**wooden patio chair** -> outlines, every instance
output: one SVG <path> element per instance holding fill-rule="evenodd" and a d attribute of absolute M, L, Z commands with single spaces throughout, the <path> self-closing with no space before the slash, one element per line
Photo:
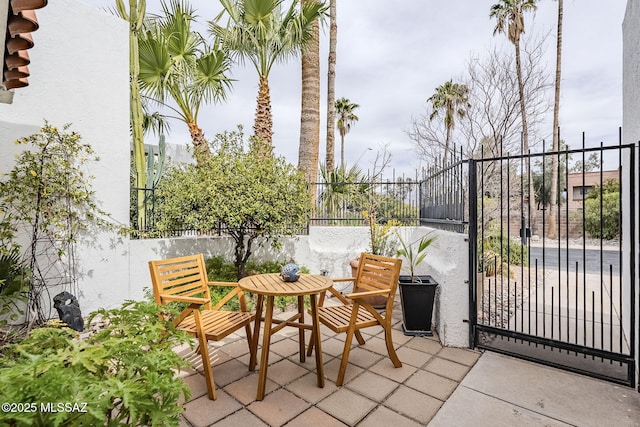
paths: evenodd
<path fill-rule="evenodd" d="M 153 261 L 148 261 L 152 280 L 156 304 L 166 304 L 170 302 L 180 302 L 189 304 L 174 321 L 177 328 L 185 331 L 198 339 L 198 347 L 196 351 L 201 355 L 207 386 L 209 399 L 216 400 L 216 393 L 213 372 L 209 355 L 208 341 L 218 341 L 245 326 L 250 353 L 253 355 L 250 324 L 256 316 L 248 312 L 243 293 L 236 283 L 220 282 L 208 282 L 203 254 Z M 209 286 L 235 287 L 212 308 Z M 241 311 L 224 311 L 220 309 L 236 295 L 239 299 Z"/>
<path fill-rule="evenodd" d="M 375 326 L 380 326 L 384 329 L 386 346 L 389 356 L 395 368 L 402 366 L 393 346 L 391 331 L 392 311 L 402 263 L 400 259 L 385 257 L 366 253 L 362 253 L 360 257 L 358 271 L 356 278 L 334 279 L 334 282 L 354 281 L 354 287 L 358 292 L 343 295 L 333 287 L 328 290 L 343 303 L 335 306 L 324 306 L 324 295 L 321 296 L 318 312 L 320 322 L 336 333 L 347 333 L 336 385 L 340 386 L 343 384 L 352 341 L 354 335 L 360 345 L 364 345 L 365 341 L 359 330 Z M 364 297 L 383 295 L 388 298 L 384 310 L 380 311 L 376 310 Z M 311 343 L 308 348 L 308 356 L 314 350 Z"/>

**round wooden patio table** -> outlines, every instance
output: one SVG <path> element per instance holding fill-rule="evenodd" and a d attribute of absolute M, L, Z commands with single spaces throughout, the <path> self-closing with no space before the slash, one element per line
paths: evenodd
<path fill-rule="evenodd" d="M 247 276 L 239 280 L 239 287 L 244 291 L 258 295 L 252 347 L 253 349 L 250 360 L 250 370 L 255 370 L 257 347 L 261 320 L 265 321 L 264 326 L 257 396 L 257 401 L 264 398 L 267 374 L 268 361 L 271 335 L 287 326 L 297 327 L 299 331 L 300 362 L 305 362 L 305 345 L 304 330 L 311 329 L 314 342 L 318 387 L 324 387 L 324 375 L 317 306 L 317 295 L 329 289 L 333 283 L 329 277 L 318 275 L 302 274 L 297 282 L 284 282 L 278 273 Z M 285 320 L 273 319 L 274 298 L 278 296 L 296 296 L 298 300 L 298 309 L 296 314 Z M 311 306 L 311 324 L 304 324 L 304 299 L 305 295 L 309 295 Z M 266 298 L 266 310 L 263 318 L 262 313 L 264 296 Z M 273 323 L 278 325 L 272 328 Z"/>

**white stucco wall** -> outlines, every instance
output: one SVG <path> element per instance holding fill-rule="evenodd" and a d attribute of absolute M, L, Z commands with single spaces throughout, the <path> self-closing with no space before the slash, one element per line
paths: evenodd
<path fill-rule="evenodd" d="M 93 185 L 100 207 L 111 214 L 115 220 L 128 225 L 129 207 L 129 143 L 128 26 L 121 19 L 74 0 L 55 0 L 36 12 L 40 27 L 33 35 L 35 46 L 28 52 L 31 58 L 29 86 L 16 90 L 12 104 L 0 104 L 0 174 L 13 168 L 14 155 L 20 147 L 13 145 L 13 140 L 35 133 L 43 124 L 45 119 L 57 127 L 68 122 L 97 153 L 101 160 L 90 168 L 95 178 Z M 128 258 L 123 256 L 124 244 L 115 244 L 113 235 L 98 235 L 99 248 L 79 248 L 77 255 L 80 261 L 79 299 L 83 311 L 116 304 L 128 296 Z"/>
<path fill-rule="evenodd" d="M 636 145 L 636 159 L 635 170 L 631 172 L 635 175 L 635 182 L 639 184 L 638 158 L 640 152 L 638 143 L 640 139 L 640 0 L 628 0 L 625 16 L 622 27 L 623 35 L 623 143 Z M 636 273 L 635 290 L 636 312 L 636 329 L 635 333 L 636 341 L 636 363 L 637 383 L 640 383 L 640 284 L 638 279 L 640 270 L 639 242 L 640 224 L 640 203 L 636 186 L 635 200 L 636 208 L 636 217 L 629 220 L 634 220 L 636 234 L 633 238 L 636 243 L 635 269 Z M 626 240 L 624 251 L 630 251 L 630 241 Z M 626 230 L 630 229 L 630 224 L 626 221 L 624 225 Z M 630 284 L 625 282 L 625 291 L 628 292 Z M 624 161 L 629 164 L 629 156 L 626 155 Z M 624 174 L 624 178 L 630 178 L 630 174 Z M 631 332 L 627 330 L 627 336 Z M 625 311 L 629 310 L 625 306 Z"/>
<path fill-rule="evenodd" d="M 441 342 L 446 346 L 465 347 L 469 346 L 469 323 L 467 322 L 469 310 L 468 271 L 468 243 L 465 235 L 422 227 L 403 227 L 400 232 L 405 242 L 414 242 L 427 233 L 437 236 L 435 242 L 429 247 L 427 257 L 417 270 L 417 274 L 429 274 L 440 284 L 439 293 L 434 310 L 434 319 Z M 294 258 L 296 262 L 308 268 L 313 274 L 321 274 L 324 270 L 332 278 L 351 277 L 349 261 L 367 249 L 369 239 L 367 227 L 311 227 L 308 236 L 301 236 L 284 240 L 281 251 L 273 251 L 268 245 L 254 249 L 253 259 L 258 261 L 271 260 L 284 261 Z M 190 238 L 138 240 L 130 240 L 130 268 L 131 298 L 140 299 L 144 297 L 144 288 L 152 288 L 147 261 L 155 259 L 160 259 L 202 252 L 206 257 L 224 255 L 231 260 L 233 243 L 230 238 L 221 237 L 201 238 Z"/>

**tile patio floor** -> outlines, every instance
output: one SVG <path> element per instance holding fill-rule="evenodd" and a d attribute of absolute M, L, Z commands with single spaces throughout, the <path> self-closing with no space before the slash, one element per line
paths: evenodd
<path fill-rule="evenodd" d="M 285 328 L 272 336 L 266 394 L 263 401 L 255 401 L 259 371 L 248 371 L 249 349 L 242 333 L 235 334 L 220 342 L 210 344 L 217 392 L 217 401 L 208 400 L 200 356 L 187 348 L 177 350 L 194 363 L 194 370 L 181 373 L 193 392 L 185 406 L 180 426 L 344 426 L 393 426 L 397 427 L 427 425 L 480 357 L 480 352 L 464 349 L 442 347 L 437 337 L 408 337 L 401 332 L 401 312 L 399 308 L 394 311 L 393 341 L 403 366 L 395 369 L 387 355 L 382 327 L 369 328 L 362 331 L 367 344 L 360 346 L 354 341 L 343 387 L 335 385 L 345 334 L 335 334 L 327 329 L 321 328 L 323 357 L 326 379 L 324 388 L 316 387 L 315 356 L 307 357 L 304 363 L 300 362 L 298 351 L 298 331 L 293 328 Z"/>

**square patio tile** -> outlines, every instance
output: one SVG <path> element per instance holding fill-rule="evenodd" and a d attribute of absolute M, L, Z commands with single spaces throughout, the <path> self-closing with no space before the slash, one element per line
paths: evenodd
<path fill-rule="evenodd" d="M 338 373 L 341 361 L 341 358 L 333 358 L 329 363 L 325 363 L 324 368 L 325 374 L 325 378 L 335 384 L 337 380 Z M 365 370 L 361 368 L 352 364 L 348 364 L 346 369 L 344 381 L 345 384 L 360 374 Z"/>
<path fill-rule="evenodd" d="M 286 385 L 285 388 L 306 401 L 314 404 L 323 399 L 338 389 L 334 382 L 325 379 L 325 384 L 323 388 L 318 387 L 317 382 L 317 376 L 315 372 L 309 372 L 309 373 Z"/>
<path fill-rule="evenodd" d="M 191 392 L 190 400 L 194 400 L 199 397 L 207 394 L 207 389 L 205 376 L 199 373 L 196 373 L 189 376 L 183 378 L 187 386 L 190 388 Z"/>
<path fill-rule="evenodd" d="M 228 427 L 247 426 L 256 427 L 269 426 L 245 408 L 240 410 L 228 416 L 215 424 L 215 427 Z"/>
<path fill-rule="evenodd" d="M 379 403 L 381 402 L 398 387 L 398 383 L 377 374 L 370 372 L 363 372 L 363 373 L 348 383 L 346 387 L 374 401 Z"/>
<path fill-rule="evenodd" d="M 386 401 L 383 405 L 394 411 L 410 418 L 424 425 L 428 423 L 438 411 L 442 404 L 440 400 L 417 391 L 401 385 Z"/>
<path fill-rule="evenodd" d="M 250 411 L 264 422 L 271 426 L 281 426 L 309 408 L 311 405 L 288 391 L 283 389 L 279 389 L 265 396 L 264 400 L 251 403 L 247 408 Z"/>
<path fill-rule="evenodd" d="M 219 346 L 219 351 L 224 352 L 232 358 L 237 358 L 241 356 L 249 353 L 249 347 L 248 343 L 246 339 L 236 339 L 236 340 L 225 342 L 220 348 Z"/>
<path fill-rule="evenodd" d="M 224 387 L 225 392 L 226 392 L 244 405 L 247 405 L 256 400 L 259 375 L 257 372 L 247 376 Z M 269 393 L 279 388 L 278 384 L 267 378 L 265 392 Z"/>
<path fill-rule="evenodd" d="M 185 405 L 185 411 L 183 415 L 187 421 L 196 427 L 203 427 L 208 426 L 241 409 L 242 405 L 222 390 L 217 390 L 217 399 L 214 401 L 209 399 L 206 395 L 191 401 Z"/>
<path fill-rule="evenodd" d="M 374 326 L 374 327 L 365 328 L 360 330 L 361 333 L 365 339 L 366 340 L 368 340 L 367 336 L 368 337 L 372 337 L 377 336 L 382 333 L 384 331 L 382 327 L 378 326 Z"/>
<path fill-rule="evenodd" d="M 340 337 L 343 338 L 342 340 L 338 339 L 335 337 L 330 338 L 326 340 L 321 342 L 322 350 L 323 354 L 327 354 L 336 357 L 341 356 L 344 350 L 344 339 L 345 334 L 340 334 Z"/>
<path fill-rule="evenodd" d="M 403 346 L 397 350 L 398 356 L 403 364 L 408 364 L 419 368 L 426 364 L 430 360 L 432 356 L 431 354 L 414 349 L 409 347 Z"/>
<path fill-rule="evenodd" d="M 287 384 L 303 376 L 309 372 L 309 370 L 286 359 L 284 359 L 268 367 L 267 378 L 268 378 L 281 385 Z"/>
<path fill-rule="evenodd" d="M 366 341 L 364 346 L 360 346 L 365 349 L 379 354 L 384 356 L 388 356 L 388 353 L 383 334 L 382 339 L 375 336 L 368 339 L 367 340 L 365 336 Z M 394 343 L 394 348 L 398 349 L 398 345 Z M 353 342 L 357 345 L 357 340 L 356 342 L 355 337 Z"/>
<path fill-rule="evenodd" d="M 203 367 L 202 356 L 195 352 L 195 348 L 185 347 L 187 348 L 181 348 L 178 354 L 192 364 L 192 368 L 188 368 L 187 372 L 203 371 Z M 213 366 L 222 364 L 232 359 L 228 354 L 222 351 L 220 347 L 214 345 L 210 342 L 208 347 L 211 366 Z"/>
<path fill-rule="evenodd" d="M 214 382 L 218 388 L 223 387 L 253 373 L 248 370 L 248 366 L 236 360 L 231 360 L 223 364 L 216 366 L 213 370 Z"/>
<path fill-rule="evenodd" d="M 453 392 L 457 387 L 459 383 L 450 379 L 440 376 L 430 372 L 420 370 L 408 379 L 404 384 L 405 385 L 443 401 L 445 401 Z"/>
<path fill-rule="evenodd" d="M 482 353 L 481 352 L 463 348 L 445 347 L 438 353 L 438 357 L 471 367 L 477 362 Z"/>
<path fill-rule="evenodd" d="M 251 354 L 247 353 L 243 355 L 234 358 L 234 361 L 235 360 L 245 365 L 248 369 L 250 362 L 250 355 Z M 274 357 L 272 361 L 272 357 L 269 358 L 269 362 L 280 360 L 281 356 L 280 356 L 276 354 L 269 355 Z M 260 368 L 259 367 L 259 360 L 260 354 L 258 351 L 257 356 L 257 360 L 256 369 Z"/>
<path fill-rule="evenodd" d="M 383 358 L 383 356 L 377 353 L 368 350 L 359 346 L 350 350 L 349 359 L 349 363 L 364 368 L 368 368 L 372 366 Z"/>
<path fill-rule="evenodd" d="M 404 364 L 398 368 L 395 367 L 389 358 L 384 358 L 369 369 L 369 371 L 374 372 L 399 383 L 404 381 L 417 371 L 417 368 L 412 366 L 408 364 Z"/>
<path fill-rule="evenodd" d="M 311 426 L 326 427 L 339 427 L 347 425 L 337 419 L 317 408 L 311 407 L 286 425 L 288 427 L 307 427 Z"/>
<path fill-rule="evenodd" d="M 431 354 L 436 354 L 442 350 L 443 346 L 437 341 L 428 337 L 413 337 L 410 341 L 405 344 L 405 346 L 411 348 Z"/>
<path fill-rule="evenodd" d="M 287 338 L 289 339 L 284 339 L 270 345 L 270 350 L 272 353 L 276 353 L 286 358 L 292 355 L 295 355 L 299 353 L 299 343 L 296 339 Z"/>
<path fill-rule="evenodd" d="M 363 421 L 358 424 L 358 427 L 377 427 L 382 426 L 405 427 L 419 427 L 421 424 L 389 409 L 383 406 L 380 406 L 367 416 Z"/>
<path fill-rule="evenodd" d="M 431 359 L 424 369 L 428 371 L 453 380 L 459 382 L 464 378 L 469 371 L 471 367 L 440 358 L 436 356 Z"/>
<path fill-rule="evenodd" d="M 320 402 L 315 406 L 326 412 L 343 422 L 349 425 L 354 425 L 372 411 L 376 407 L 376 403 L 352 391 L 345 388 L 341 388 Z"/>
<path fill-rule="evenodd" d="M 404 344 L 410 341 L 414 337 L 405 335 L 401 328 L 397 329 L 392 329 L 392 338 L 393 342 L 396 347 Z M 380 337 L 380 338 L 384 339 L 384 335 L 383 333 Z"/>

